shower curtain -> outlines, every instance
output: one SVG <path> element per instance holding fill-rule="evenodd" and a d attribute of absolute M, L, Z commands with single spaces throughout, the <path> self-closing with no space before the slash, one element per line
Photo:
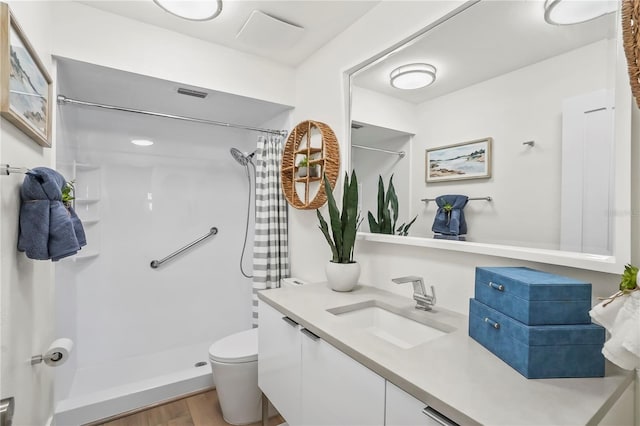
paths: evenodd
<path fill-rule="evenodd" d="M 259 136 L 256 154 L 255 229 L 253 262 L 252 319 L 253 328 L 257 327 L 258 319 L 258 303 L 257 292 L 263 289 L 280 287 L 280 279 L 289 276 L 287 203 L 281 190 L 280 173 L 280 166 L 282 155 L 282 136 Z"/>

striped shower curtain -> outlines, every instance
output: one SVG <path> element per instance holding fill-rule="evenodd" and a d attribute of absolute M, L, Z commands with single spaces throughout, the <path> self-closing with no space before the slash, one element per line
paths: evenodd
<path fill-rule="evenodd" d="M 282 136 L 259 136 L 256 157 L 255 229 L 253 264 L 253 278 L 252 303 L 253 327 L 257 327 L 258 319 L 258 303 L 257 292 L 263 289 L 280 287 L 280 279 L 289 276 L 287 203 L 281 190 L 280 173 L 280 166 L 282 154 Z"/>

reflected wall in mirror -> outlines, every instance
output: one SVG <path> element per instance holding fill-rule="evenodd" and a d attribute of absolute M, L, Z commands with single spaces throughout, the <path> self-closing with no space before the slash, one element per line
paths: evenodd
<path fill-rule="evenodd" d="M 433 238 L 431 228 L 437 209 L 436 203 L 419 201 L 447 194 L 462 194 L 474 198 L 491 197 L 492 201 L 470 201 L 464 209 L 468 227 L 467 241 L 604 255 L 614 255 L 615 165 L 614 111 L 616 75 L 617 23 L 615 12 L 585 23 L 565 26 L 545 23 L 542 1 L 482 1 L 472 5 L 381 60 L 369 65 L 351 75 L 352 165 L 362 182 L 362 210 L 364 214 L 375 206 L 378 173 L 386 180 L 393 174 L 400 204 L 400 223 L 418 214 L 418 220 L 411 229 L 410 236 Z M 493 138 L 491 178 L 450 182 L 425 182 L 425 152 L 434 148 L 487 137 Z M 392 87 L 389 81 L 390 72 L 402 64 L 429 63 L 437 68 L 436 81 L 423 89 L 403 90 Z M 407 152 L 404 157 L 379 150 Z M 380 151 L 365 150 L 356 146 L 375 147 Z M 364 222 L 361 230 L 367 232 L 367 226 Z"/>

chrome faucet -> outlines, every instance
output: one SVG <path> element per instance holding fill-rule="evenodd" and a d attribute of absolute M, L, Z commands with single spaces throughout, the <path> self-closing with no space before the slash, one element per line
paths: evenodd
<path fill-rule="evenodd" d="M 392 279 L 393 282 L 399 284 L 411 282 L 414 290 L 413 299 L 417 302 L 416 309 L 425 310 L 431 310 L 436 303 L 435 287 L 432 284 L 431 289 L 431 295 L 427 294 L 422 277 L 414 276 L 406 276 Z"/>

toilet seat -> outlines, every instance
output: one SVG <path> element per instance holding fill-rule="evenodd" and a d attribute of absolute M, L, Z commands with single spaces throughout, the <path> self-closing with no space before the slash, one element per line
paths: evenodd
<path fill-rule="evenodd" d="M 233 364 L 257 361 L 258 357 L 258 328 L 254 328 L 230 335 L 215 342 L 209 347 L 209 358 L 211 362 L 231 363 Z"/>

